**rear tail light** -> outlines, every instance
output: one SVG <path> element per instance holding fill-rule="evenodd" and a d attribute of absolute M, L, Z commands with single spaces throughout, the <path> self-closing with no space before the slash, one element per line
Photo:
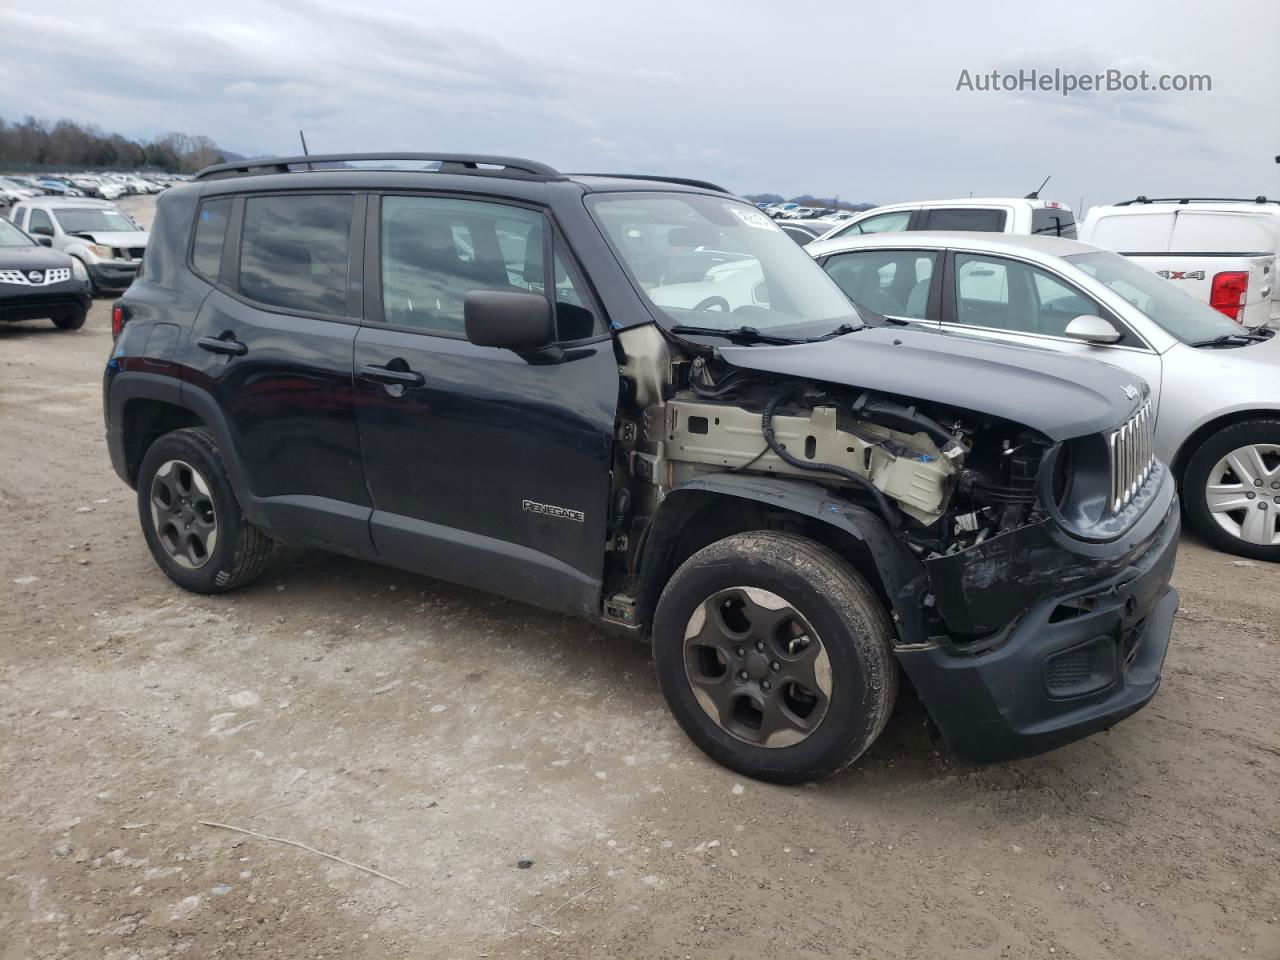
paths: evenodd
<path fill-rule="evenodd" d="M 116 302 L 112 307 L 111 320 L 111 326 L 113 339 L 118 338 L 127 320 L 126 312 L 124 307 L 120 302 Z"/>
<path fill-rule="evenodd" d="M 1247 295 L 1249 274 L 1243 271 L 1220 272 L 1213 277 L 1210 295 L 1210 305 L 1231 319 L 1237 319 L 1241 308 L 1245 303 Z"/>

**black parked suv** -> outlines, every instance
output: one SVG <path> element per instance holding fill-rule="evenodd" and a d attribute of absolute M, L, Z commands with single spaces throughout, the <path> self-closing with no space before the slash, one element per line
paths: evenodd
<path fill-rule="evenodd" d="M 59 329 L 74 330 L 83 327 L 91 304 L 89 279 L 84 267 L 68 255 L 51 249 L 6 220 L 0 218 L 0 322 L 36 319 L 50 319 Z"/>
<path fill-rule="evenodd" d="M 156 562 L 175 583 L 203 594 L 241 587 L 264 569 L 274 540 L 328 548 L 586 617 L 651 642 L 661 688 L 682 728 L 715 760 L 754 777 L 788 782 L 821 777 L 852 763 L 882 731 L 904 673 L 944 735 L 962 755 L 986 762 L 1036 753 L 1117 723 L 1155 695 L 1178 601 L 1169 584 L 1180 523 L 1172 479 L 1152 454 L 1148 388 L 1115 368 L 1072 357 L 907 329 L 856 310 L 814 262 L 762 212 L 707 182 L 633 176 L 563 175 L 539 163 L 499 157 L 351 155 L 220 164 L 160 196 L 144 271 L 117 305 L 104 393 L 110 454 L 117 473 L 137 490 L 141 525 Z"/>

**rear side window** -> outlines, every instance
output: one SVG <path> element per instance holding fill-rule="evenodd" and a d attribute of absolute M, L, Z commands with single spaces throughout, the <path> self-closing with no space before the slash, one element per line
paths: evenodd
<path fill-rule="evenodd" d="M 853 236 L 872 233 L 899 232 L 907 230 L 912 216 L 912 211 L 898 211 L 868 217 L 853 224 L 839 232 L 836 236 Z"/>
<path fill-rule="evenodd" d="M 224 240 L 231 207 L 231 198 L 224 198 L 204 202 L 200 208 L 193 240 L 192 263 L 195 270 L 207 279 L 216 283 L 220 272 Z"/>
<path fill-rule="evenodd" d="M 1068 211 L 1062 209 L 1048 208 L 1038 208 L 1033 210 L 1032 217 L 1032 233 L 1038 235 L 1056 236 L 1072 239 L 1076 238 L 1076 226 L 1073 215 Z"/>
<path fill-rule="evenodd" d="M 292 195 L 272 197 L 249 197 L 245 203 L 240 256 L 240 292 L 259 303 L 309 313 L 338 316 L 345 315 L 350 256 L 350 237 L 355 197 L 349 195 Z"/>
<path fill-rule="evenodd" d="M 925 319 L 930 283 L 938 253 L 930 251 L 891 250 L 886 251 L 856 251 L 832 256 L 824 264 L 824 268 L 850 299 L 858 305 L 885 316 L 915 319 Z"/>
<path fill-rule="evenodd" d="M 12 212 L 11 221 L 18 226 L 22 228 L 27 212 L 27 208 L 18 208 Z"/>
<path fill-rule="evenodd" d="M 980 232 L 1004 232 L 1008 214 L 1004 210 L 975 208 L 938 208 L 926 210 L 923 229 Z"/>

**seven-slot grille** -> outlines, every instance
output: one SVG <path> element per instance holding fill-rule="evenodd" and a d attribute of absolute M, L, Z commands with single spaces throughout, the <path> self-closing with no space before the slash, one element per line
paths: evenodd
<path fill-rule="evenodd" d="M 1122 510 L 1130 501 L 1148 477 L 1153 465 L 1153 441 L 1155 414 L 1151 403 L 1148 399 L 1129 420 L 1110 435 L 1111 472 L 1110 501 L 1112 512 Z"/>
<path fill-rule="evenodd" d="M 51 268 L 53 269 L 18 270 L 8 269 L 0 270 L 0 283 L 5 283 L 29 286 L 40 286 L 63 282 L 70 279 L 72 271 L 68 268 Z"/>

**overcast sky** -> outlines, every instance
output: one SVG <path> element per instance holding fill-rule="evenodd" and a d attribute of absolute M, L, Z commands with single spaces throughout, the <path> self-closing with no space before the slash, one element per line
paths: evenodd
<path fill-rule="evenodd" d="M 140 139 L 175 130 L 205 135 L 242 154 L 296 153 L 301 126 L 314 153 L 391 149 L 502 153 L 531 157 L 568 171 L 654 172 L 714 179 L 735 192 L 813 193 L 884 202 L 940 197 L 1026 193 L 1052 173 L 1045 195 L 1077 206 L 1144 194 L 1280 195 L 1280 1 L 1130 3 L 1111 0 L 1006 3 L 658 0 L 635 3 L 505 0 L 441 4 L 394 0 L 370 9 L 322 0 L 229 0 L 200 4 L 63 0 L 55 5 L 5 3 L 0 11 L 0 117 L 75 118 Z M 957 92 L 959 75 L 1032 67 L 1089 73 L 1109 68 L 1212 75 L 1213 92 L 1077 95 Z"/>

